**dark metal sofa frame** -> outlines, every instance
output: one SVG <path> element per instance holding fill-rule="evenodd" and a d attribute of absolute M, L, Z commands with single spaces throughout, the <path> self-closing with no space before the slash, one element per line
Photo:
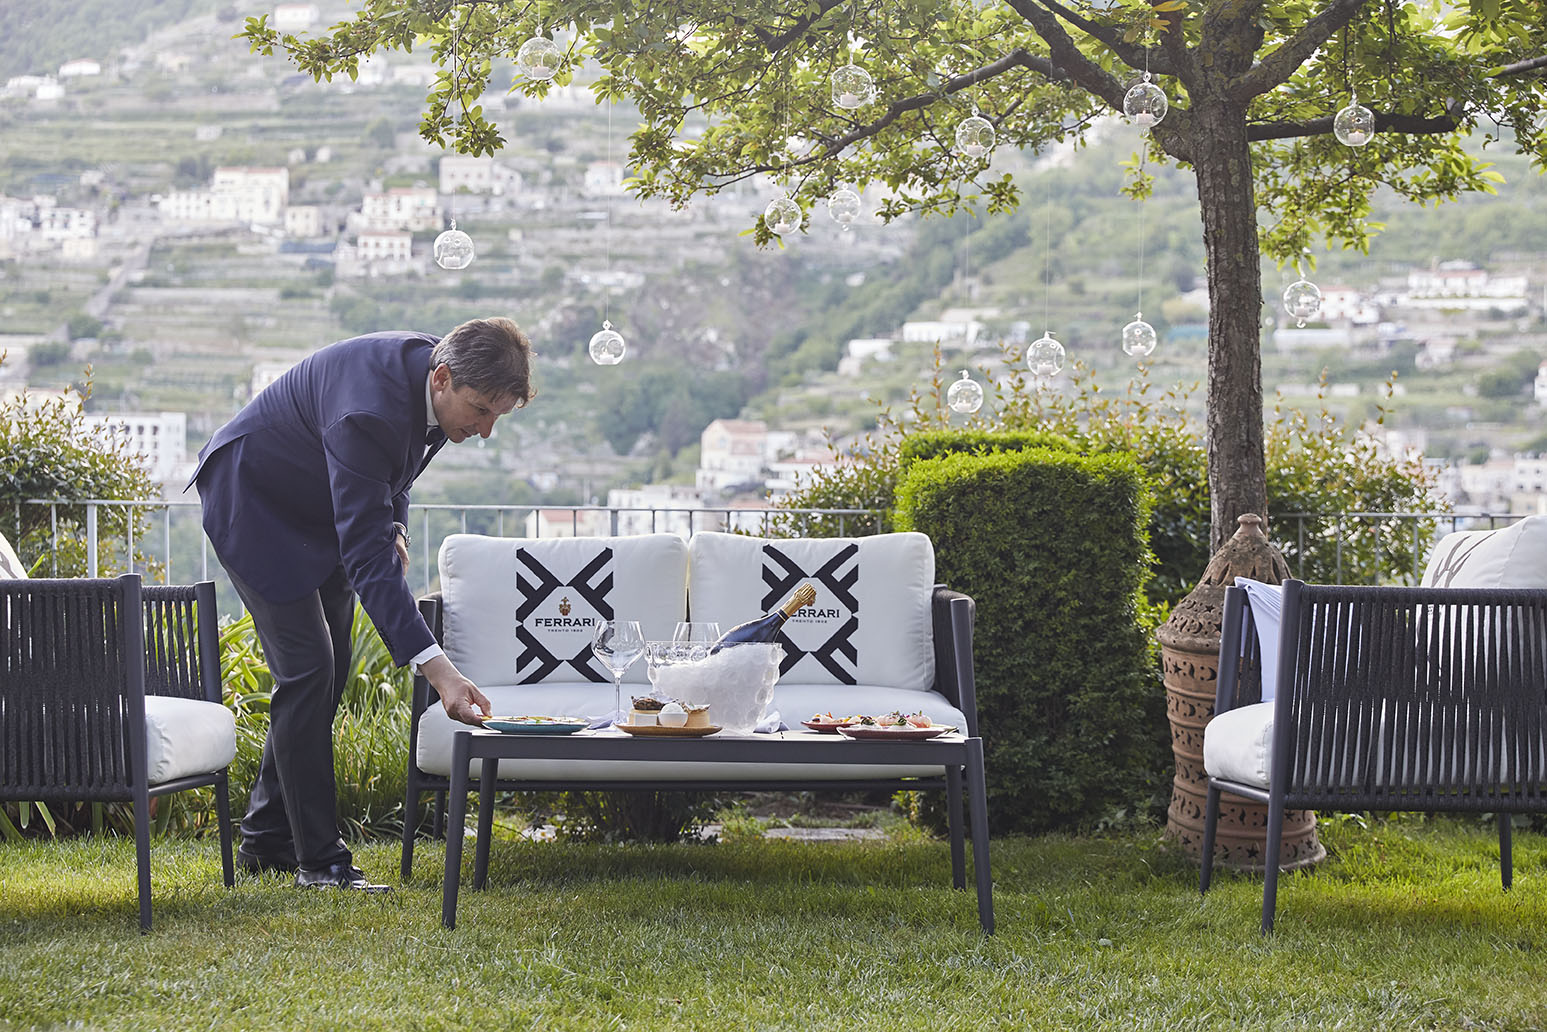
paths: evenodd
<path fill-rule="evenodd" d="M 146 767 L 145 696 L 171 696 L 220 703 L 222 699 L 215 588 L 211 581 L 187 586 L 142 586 L 138 573 L 112 578 L 0 580 L 0 800 L 20 802 L 131 802 L 134 817 L 140 926 L 143 932 L 151 929 L 149 844 L 150 798 L 206 785 L 215 789 L 225 886 L 234 885 L 228 775 L 226 769 L 149 786 Z"/>
<path fill-rule="evenodd" d="M 1261 927 L 1268 934 L 1274 923 L 1283 816 L 1291 808 L 1373 811 L 1463 812 L 1497 814 L 1502 886 L 1512 886 L 1511 815 L 1547 811 L 1547 589 L 1365 587 L 1309 585 L 1294 579 L 1284 583 L 1269 788 L 1209 778 L 1199 891 L 1209 890 L 1221 790 L 1269 804 Z M 1247 592 L 1232 586 L 1226 592 L 1215 714 L 1261 701 L 1260 655 Z"/>
<path fill-rule="evenodd" d="M 640 780 L 498 781 L 500 791 L 607 790 L 749 790 L 946 790 L 954 800 L 961 796 L 961 771 L 950 767 L 942 777 L 853 780 L 806 780 L 704 781 Z M 965 714 L 968 737 L 978 734 L 972 655 L 972 633 L 976 606 L 970 597 L 935 584 L 931 605 L 935 658 L 934 687 Z M 432 832 L 437 839 L 445 836 L 446 796 L 450 779 L 419 770 L 416 746 L 422 712 L 439 699 L 422 676 L 416 676 L 414 682 L 401 865 L 401 879 L 410 880 L 420 798 L 426 793 L 435 793 Z M 420 610 L 438 641 L 443 640 L 443 610 L 438 593 L 420 599 Z M 953 825 L 952 856 L 961 856 L 965 847 L 963 828 Z"/>

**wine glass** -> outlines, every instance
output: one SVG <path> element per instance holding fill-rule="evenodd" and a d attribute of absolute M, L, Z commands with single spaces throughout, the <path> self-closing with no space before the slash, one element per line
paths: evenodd
<path fill-rule="evenodd" d="M 621 704 L 621 681 L 623 673 L 644 654 L 646 643 L 638 621 L 626 620 L 604 620 L 597 622 L 593 636 L 592 651 L 599 661 L 613 674 L 615 691 L 615 722 L 623 722 L 623 708 Z"/>
<path fill-rule="evenodd" d="M 718 622 L 708 621 L 681 621 L 676 624 L 672 638 L 673 643 L 693 646 L 687 650 L 689 659 L 696 660 L 704 658 L 708 653 L 708 647 L 718 640 L 721 634 Z"/>

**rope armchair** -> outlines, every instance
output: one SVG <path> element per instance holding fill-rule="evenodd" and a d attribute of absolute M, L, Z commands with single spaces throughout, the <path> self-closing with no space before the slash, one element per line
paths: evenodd
<path fill-rule="evenodd" d="M 1205 767 L 1209 777 L 1200 890 L 1209 889 L 1221 790 L 1269 804 L 1261 930 L 1273 929 L 1283 814 L 1289 808 L 1371 811 L 1473 812 L 1498 815 L 1502 885 L 1508 890 L 1512 881 L 1510 815 L 1547 811 L 1547 589 L 1312 586 L 1290 579 L 1282 588 L 1277 670 L 1264 671 L 1248 593 L 1239 587 L 1227 588 L 1215 716 L 1205 731 Z"/>
<path fill-rule="evenodd" d="M 145 932 L 151 928 L 149 844 L 151 797 L 203 786 L 215 789 L 225 885 L 234 885 L 227 768 L 235 752 L 234 717 L 222 703 L 214 585 L 210 581 L 191 586 L 143 587 L 138 574 L 108 579 L 0 580 L 0 801 L 90 801 L 131 803 L 134 815 L 140 925 Z"/>

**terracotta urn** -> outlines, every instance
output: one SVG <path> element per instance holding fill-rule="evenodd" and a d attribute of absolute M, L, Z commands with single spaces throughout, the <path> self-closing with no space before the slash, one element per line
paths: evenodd
<path fill-rule="evenodd" d="M 1168 620 L 1155 632 L 1161 651 L 1175 769 L 1166 835 L 1192 856 L 1200 856 L 1207 786 L 1203 763 L 1203 730 L 1214 712 L 1224 593 L 1238 575 L 1277 585 L 1290 577 L 1285 559 L 1264 535 L 1261 516 L 1247 514 L 1239 517 L 1237 532 L 1213 555 L 1200 582 L 1173 610 Z M 1215 864 L 1242 870 L 1262 870 L 1268 806 L 1227 793 L 1223 795 L 1215 843 Z M 1280 869 L 1294 869 L 1315 864 L 1326 856 L 1316 835 L 1315 814 L 1305 809 L 1285 812 Z"/>

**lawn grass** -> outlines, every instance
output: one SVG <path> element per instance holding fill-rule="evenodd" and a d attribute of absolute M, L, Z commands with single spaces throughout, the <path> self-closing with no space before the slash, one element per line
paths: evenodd
<path fill-rule="evenodd" d="M 442 845 L 421 843 L 412 882 L 384 898 L 296 892 L 281 877 L 241 878 L 233 891 L 223 889 L 213 841 L 160 840 L 152 845 L 156 931 L 141 937 L 135 925 L 133 843 L 115 838 L 0 845 L 0 1028 L 177 1029 L 838 1029 L 1129 1028 L 1535 1029 L 1547 1026 L 1547 839 L 1516 834 L 1516 889 L 1500 891 L 1494 834 L 1473 823 L 1410 820 L 1323 828 L 1332 858 L 1314 873 L 1283 879 L 1277 935 L 1259 936 L 1260 881 L 1226 873 L 1205 899 L 1196 894 L 1196 867 L 1167 851 L 1156 831 L 1099 837 L 996 840 L 993 845 L 998 935 L 980 935 L 973 895 L 950 890 L 947 846 L 905 837 L 878 842 L 814 843 L 736 838 L 718 845 L 600 846 L 504 841 L 495 845 L 487 892 L 463 891 L 457 930 L 439 926 Z M 396 871 L 397 849 L 383 842 L 359 849 L 358 860 L 379 878 Z"/>

